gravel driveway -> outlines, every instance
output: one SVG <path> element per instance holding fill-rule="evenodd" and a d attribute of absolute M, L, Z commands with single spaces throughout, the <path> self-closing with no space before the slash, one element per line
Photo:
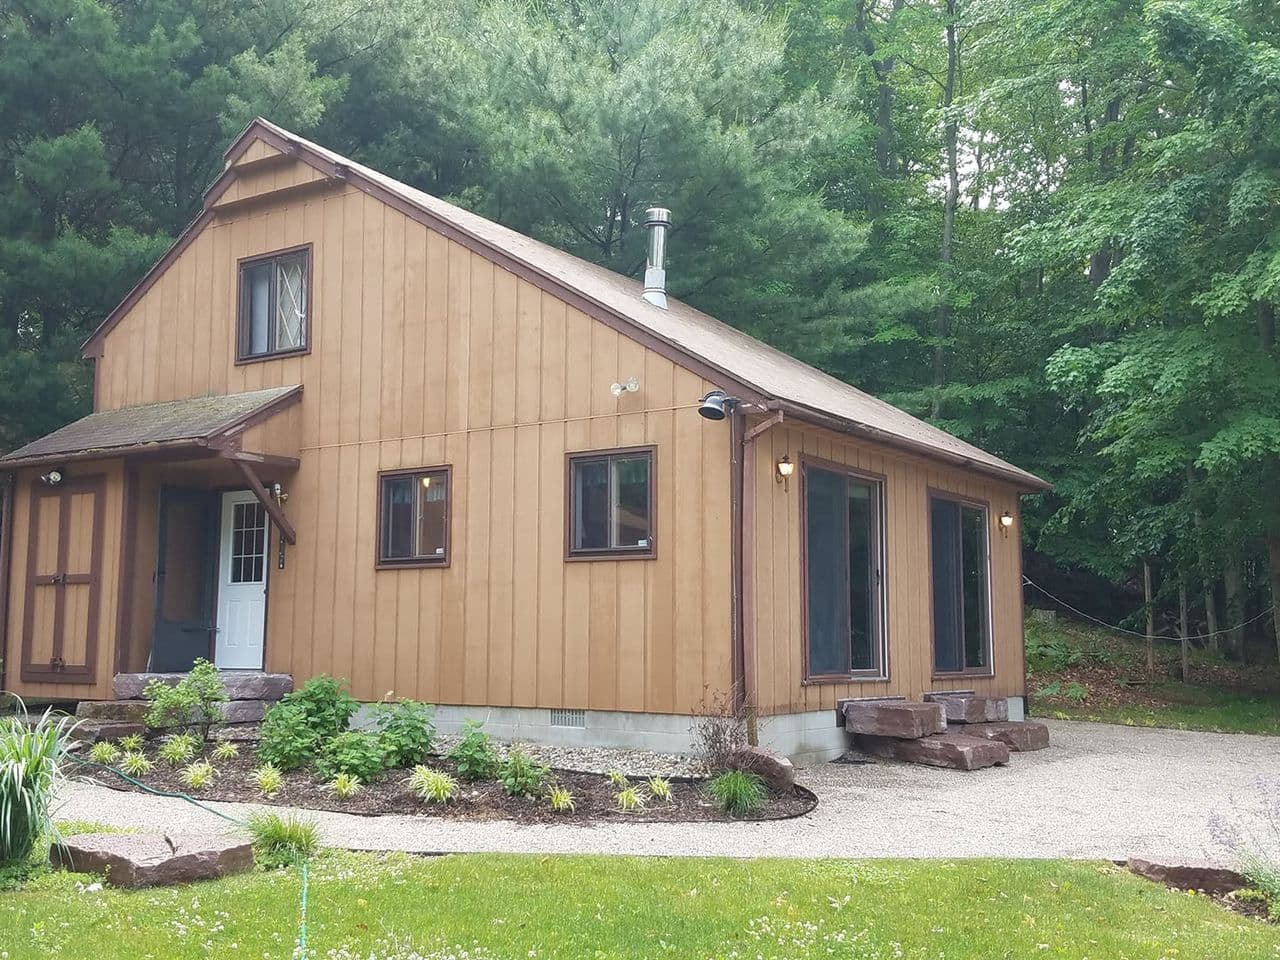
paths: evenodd
<path fill-rule="evenodd" d="M 1007 767 L 964 773 L 883 761 L 870 765 L 831 764 L 801 772 L 801 780 L 818 794 L 821 803 L 812 814 L 791 821 L 732 824 L 603 824 L 595 826 L 519 825 L 508 822 L 449 822 L 438 819 L 391 816 L 372 818 L 318 812 L 325 843 L 352 848 L 442 852 L 482 851 L 810 857 L 986 857 L 1148 858 L 1168 862 L 1225 862 L 1226 853 L 1213 843 L 1210 822 L 1215 814 L 1257 822 L 1263 805 L 1254 780 L 1260 775 L 1280 776 L 1280 738 L 1132 728 L 1050 720 L 1052 747 L 1041 752 L 1015 756 Z M 227 823 L 182 801 L 121 792 L 86 784 L 69 784 L 57 816 L 138 827 L 162 826 L 173 832 L 224 829 Z M 235 804 L 213 805 L 239 817 L 252 807 Z"/>

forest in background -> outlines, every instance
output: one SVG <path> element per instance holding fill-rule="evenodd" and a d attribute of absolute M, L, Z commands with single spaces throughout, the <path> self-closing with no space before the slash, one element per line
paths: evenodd
<path fill-rule="evenodd" d="M 1027 575 L 1052 593 L 1106 621 L 1176 633 L 1182 604 L 1191 634 L 1227 632 L 1209 642 L 1233 660 L 1276 661 L 1280 644 L 1280 362 L 1275 333 L 1280 291 L 1280 6 L 1269 0 L 253 0 L 0 0 L 0 450 L 8 450 L 89 411 L 91 374 L 77 347 L 197 212 L 230 140 L 257 114 L 518 230 L 634 277 L 644 270 L 643 209 L 656 203 L 674 210 L 667 279 L 675 296 L 1046 478 L 1055 490 L 1024 502 Z"/>

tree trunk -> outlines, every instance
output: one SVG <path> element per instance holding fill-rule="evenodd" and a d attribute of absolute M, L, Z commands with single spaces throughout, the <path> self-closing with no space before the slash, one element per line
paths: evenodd
<path fill-rule="evenodd" d="M 1226 628 L 1229 649 L 1237 656 L 1242 664 L 1246 662 L 1244 630 L 1242 623 L 1244 619 L 1243 586 L 1242 576 L 1238 562 L 1234 556 L 1229 556 L 1223 569 L 1223 580 L 1226 598 L 1225 618 L 1230 626 Z"/>
<path fill-rule="evenodd" d="M 1259 301 L 1256 306 L 1256 324 L 1260 350 L 1265 353 L 1269 353 L 1274 349 L 1276 341 L 1276 321 L 1274 305 L 1267 301 Z"/>
<path fill-rule="evenodd" d="M 1219 640 L 1217 634 L 1218 626 L 1214 579 L 1205 575 L 1203 588 L 1206 622 L 1206 632 L 1209 636 L 1206 641 L 1207 647 L 1215 653 L 1219 650 Z M 1194 509 L 1193 514 L 1193 521 L 1198 541 L 1202 542 L 1203 528 L 1203 519 L 1199 509 Z M 1194 470 L 1189 464 L 1186 471 L 1188 487 L 1194 482 Z M 1200 556 L 1200 565 L 1203 574 L 1206 569 L 1204 558 Z"/>
<path fill-rule="evenodd" d="M 1190 683 L 1190 637 L 1188 614 L 1188 601 L 1185 577 L 1179 581 L 1179 610 L 1180 620 L 1181 674 L 1183 683 Z"/>
<path fill-rule="evenodd" d="M 931 415 L 938 417 L 941 411 L 941 392 L 946 380 L 945 362 L 946 356 L 945 342 L 950 333 L 951 313 L 949 294 L 955 220 L 960 191 L 958 168 L 958 122 L 950 113 L 956 94 L 959 52 L 956 25 L 956 0 L 947 0 L 945 34 L 947 53 L 947 67 L 942 93 L 942 106 L 946 116 L 944 128 L 944 145 L 947 169 L 947 186 L 944 203 L 942 237 L 939 251 L 941 290 L 935 318 L 935 334 L 937 341 L 934 351 L 933 373 L 934 393 Z"/>
<path fill-rule="evenodd" d="M 1154 640 L 1155 626 L 1151 568 L 1149 560 L 1143 560 L 1143 576 L 1144 598 L 1146 609 L 1146 646 L 1148 679 L 1155 679 L 1155 653 Z"/>
<path fill-rule="evenodd" d="M 1269 561 L 1269 569 L 1272 604 L 1272 618 L 1277 650 L 1277 658 L 1280 662 L 1280 534 L 1270 534 L 1266 539 Z"/>

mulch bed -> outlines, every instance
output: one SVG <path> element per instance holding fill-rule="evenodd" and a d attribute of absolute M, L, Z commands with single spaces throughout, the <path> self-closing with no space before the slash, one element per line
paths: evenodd
<path fill-rule="evenodd" d="M 211 760 L 216 772 L 213 783 L 200 792 L 191 791 L 180 780 L 180 770 L 157 762 L 154 771 L 137 779 L 155 790 L 189 793 L 198 799 L 275 805 L 371 816 L 391 814 L 446 818 L 453 820 L 513 820 L 525 823 L 591 823 L 608 821 L 675 822 L 733 820 L 709 796 L 703 779 L 670 777 L 672 800 L 664 802 L 649 798 L 645 809 L 628 813 L 618 810 L 615 799 L 617 790 L 606 775 L 554 769 L 550 778 L 574 794 L 575 811 L 563 813 L 552 812 L 546 799 L 509 797 L 499 781 L 467 781 L 457 776 L 455 763 L 442 757 L 429 757 L 428 766 L 455 776 L 460 786 L 454 800 L 447 804 L 424 804 L 406 785 L 410 770 L 389 770 L 380 781 L 364 785 L 356 795 L 339 801 L 310 768 L 284 773 L 284 787 L 271 799 L 264 798 L 249 778 L 258 763 L 249 744 L 241 744 L 241 756 L 228 760 Z M 763 807 L 740 820 L 764 821 L 793 818 L 810 812 L 817 804 L 817 796 L 798 784 L 793 794 L 769 793 Z M 137 787 L 107 771 L 85 765 L 71 771 L 115 790 L 139 792 Z M 631 778 L 631 783 L 643 787 L 643 779 Z"/>

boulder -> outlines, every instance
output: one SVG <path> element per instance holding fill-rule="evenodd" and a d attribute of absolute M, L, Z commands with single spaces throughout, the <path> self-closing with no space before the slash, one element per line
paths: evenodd
<path fill-rule="evenodd" d="M 247 839 L 212 835 L 171 836 L 156 833 L 144 834 L 89 833 L 72 836 L 51 848 L 50 860 L 53 865 L 76 872 L 102 874 L 111 885 L 130 889 L 184 883 L 216 878 L 250 870 L 254 862 L 251 844 Z"/>
<path fill-rule="evenodd" d="M 965 694 L 927 694 L 925 700 L 942 704 L 948 723 L 965 724 L 1008 721 L 1008 702 L 1006 698 L 989 698 Z"/>
<path fill-rule="evenodd" d="M 137 735 L 142 735 L 145 727 L 139 723 L 112 721 L 86 720 L 77 724 L 72 738 L 87 743 L 93 743 L 104 740 L 118 740 L 124 736 Z"/>
<path fill-rule="evenodd" d="M 794 787 L 796 778 L 794 766 L 789 759 L 757 746 L 744 745 L 734 750 L 729 762 L 732 769 L 755 773 L 773 790 L 779 793 L 790 793 Z"/>
<path fill-rule="evenodd" d="M 223 718 L 226 723 L 254 723 L 260 721 L 268 708 L 272 705 L 273 701 L 259 700 L 232 700 L 222 705 Z"/>
<path fill-rule="evenodd" d="M 1195 890 L 1215 895 L 1224 895 L 1248 886 L 1247 878 L 1235 871 L 1219 867 L 1187 865 L 1164 865 L 1141 859 L 1131 859 L 1127 865 L 1132 872 L 1147 879 L 1176 889 Z"/>
<path fill-rule="evenodd" d="M 917 703 L 901 701 L 867 701 L 851 700 L 843 704 L 846 731 L 854 734 L 878 737 L 909 738 L 919 738 L 946 731 L 946 721 L 942 707 L 936 703 Z"/>
<path fill-rule="evenodd" d="M 976 723 L 966 725 L 963 731 L 965 735 L 999 741 L 1007 745 L 1011 750 L 1019 752 L 1035 751 L 1048 747 L 1050 741 L 1048 728 L 1045 724 L 1033 721 L 1006 721 L 991 723 Z"/>
<path fill-rule="evenodd" d="M 294 689 L 291 675 L 247 670 L 243 671 L 223 671 L 221 676 L 230 700 L 278 700 Z M 121 673 L 113 677 L 113 695 L 119 700 L 139 699 L 148 684 L 155 679 L 173 687 L 185 677 L 186 673 Z"/>
<path fill-rule="evenodd" d="M 78 703 L 75 716 L 86 719 L 118 721 L 142 724 L 151 705 L 146 700 L 114 700 L 112 701 L 82 701 Z"/>
<path fill-rule="evenodd" d="M 866 753 L 880 757 L 958 770 L 975 770 L 1009 762 L 1009 748 L 1001 742 L 976 738 L 954 733 L 947 733 L 920 738 L 906 739 L 861 735 L 856 738 L 856 745 Z"/>

